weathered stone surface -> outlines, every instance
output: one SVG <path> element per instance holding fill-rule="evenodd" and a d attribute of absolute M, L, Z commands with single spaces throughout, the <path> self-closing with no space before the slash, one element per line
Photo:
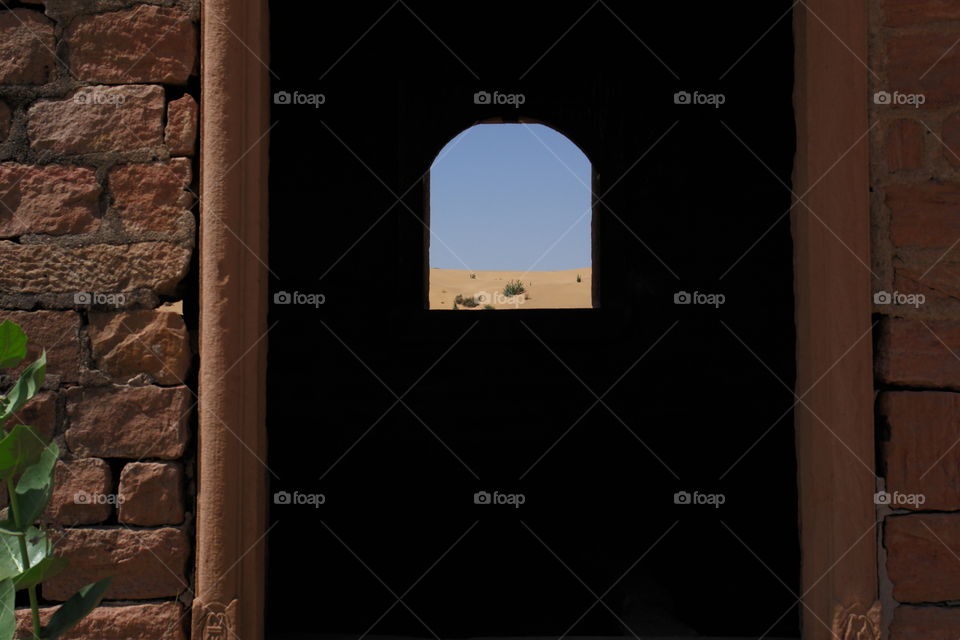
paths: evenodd
<path fill-rule="evenodd" d="M 133 150 L 142 148 L 159 146 L 162 142 L 162 120 L 164 113 L 164 92 L 160 86 L 102 86 L 83 87 L 66 99 L 39 100 L 29 108 L 27 129 L 31 147 L 36 150 L 50 150 L 67 154 Z"/>
<path fill-rule="evenodd" d="M 960 608 L 956 607 L 925 606 L 921 607 L 916 606 L 900 605 L 895 608 L 892 624 L 890 630 L 890 640 L 937 640 L 960 637 Z"/>
<path fill-rule="evenodd" d="M 895 600 L 902 603 L 943 602 L 950 600 L 960 600 L 960 563 L 956 558 L 956 550 L 960 548 L 960 514 L 918 514 L 888 517 L 885 522 L 884 542 L 887 550 L 887 568 L 894 587 L 893 595 Z"/>
<path fill-rule="evenodd" d="M 916 93 L 925 95 L 924 108 L 954 105 L 960 100 L 960 74 L 956 73 L 960 60 L 960 49 L 954 46 L 958 35 L 953 32 L 921 33 L 892 36 L 887 39 L 887 73 L 889 84 L 888 91 L 898 91 L 903 94 Z"/>
<path fill-rule="evenodd" d="M 944 119 L 941 138 L 944 144 L 942 152 L 947 161 L 955 167 L 960 167 L 960 112 L 951 115 Z"/>
<path fill-rule="evenodd" d="M 171 101 L 168 106 L 167 123 L 165 131 L 165 143 L 171 155 L 182 156 L 194 156 L 198 124 L 198 106 L 193 97 L 188 94 L 178 99 Z"/>
<path fill-rule="evenodd" d="M 67 392 L 67 412 L 70 423 L 65 435 L 70 451 L 79 456 L 95 456 L 113 458 L 144 458 L 177 459 L 183 456 L 189 437 L 188 422 L 194 399 L 186 387 L 147 387 L 73 388 Z"/>
<path fill-rule="evenodd" d="M 884 0 L 883 5 L 884 24 L 895 27 L 925 24 L 947 20 L 960 20 L 960 4 L 952 0 Z"/>
<path fill-rule="evenodd" d="M 23 406 L 16 416 L 16 420 L 18 423 L 35 427 L 43 439 L 48 442 L 52 439 L 56 427 L 57 403 L 57 394 L 53 392 L 40 392 Z"/>
<path fill-rule="evenodd" d="M 78 78 L 85 81 L 111 84 L 142 83 L 185 84 L 196 64 L 197 41 L 196 28 L 188 16 L 178 9 L 146 5 L 140 5 L 130 9 L 77 17 L 63 35 L 67 43 L 70 68 Z"/>
<path fill-rule="evenodd" d="M 43 583 L 42 590 L 43 597 L 57 601 L 64 601 L 80 588 L 92 582 L 111 576 L 113 580 L 105 599 L 145 599 L 175 596 L 189 588 L 186 579 L 187 562 L 190 554 L 190 540 L 182 530 L 171 528 L 130 530 L 125 528 L 93 529 L 64 529 L 62 534 L 54 537 L 58 554 L 69 559 L 70 565 L 65 571 Z"/>
<path fill-rule="evenodd" d="M 0 238 L 13 237 L 29 233 L 48 234 L 80 233 L 95 230 L 99 225 L 99 203 L 100 188 L 93 171 L 84 167 L 57 165 L 35 166 L 4 162 L 0 167 Z"/>
<path fill-rule="evenodd" d="M 188 190 L 192 177 L 190 160 L 186 158 L 175 158 L 166 163 L 137 164 L 119 165 L 109 172 L 109 186 L 114 206 L 119 213 L 124 229 L 128 231 L 152 231 L 176 233 L 185 216 L 193 218 L 188 209 L 194 197 Z"/>
<path fill-rule="evenodd" d="M 55 63 L 54 50 L 55 46 L 53 24 L 39 12 L 26 9 L 13 9 L 0 12 L 0 84 L 41 84 L 48 81 Z"/>
<path fill-rule="evenodd" d="M 183 469 L 181 463 L 171 462 L 132 462 L 125 465 L 121 473 L 119 487 L 120 504 L 119 509 L 119 521 L 125 524 L 145 526 L 173 525 L 182 523 L 184 518 Z"/>
<path fill-rule="evenodd" d="M 74 627 L 59 638 L 63 640 L 186 640 L 183 606 L 175 602 L 164 602 L 137 605 L 103 606 L 94 609 Z M 21 635 L 29 634 L 31 622 L 29 609 L 17 609 L 17 633 Z M 58 607 L 47 607 L 40 610 L 41 623 L 45 626 Z"/>
<path fill-rule="evenodd" d="M 159 310 L 135 310 L 113 313 L 90 312 L 89 334 L 96 367 L 119 382 L 125 382 L 141 374 L 147 374 L 156 382 L 163 385 L 183 384 L 192 359 L 188 332 L 182 317 L 178 314 Z"/>
<path fill-rule="evenodd" d="M 64 382 L 76 382 L 79 376 L 80 346 L 79 338 L 80 316 L 74 311 L 0 311 L 0 321 L 7 319 L 20 325 L 28 336 L 28 359 L 19 367 L 11 372 L 18 373 L 28 364 L 36 359 L 45 348 L 47 355 L 47 375 L 59 375 Z M 5 266 L 0 272 L 0 283 L 5 275 L 13 266 L 0 257 L 0 262 Z M 16 292 L 16 288 L 0 285 L 0 290 Z"/>
<path fill-rule="evenodd" d="M 5 141 L 9 135 L 12 122 L 12 111 L 6 102 L 0 101 L 0 142 Z"/>
<path fill-rule="evenodd" d="M 891 213 L 891 239 L 896 247 L 949 248 L 960 234 L 960 217 L 956 213 L 960 204 L 960 184 L 927 181 L 919 184 L 907 184 L 891 185 L 886 188 L 886 201 Z"/>
<path fill-rule="evenodd" d="M 877 376 L 883 383 L 915 387 L 940 388 L 960 388 L 960 361 L 954 354 L 960 355 L 960 323 L 943 321 L 924 321 L 895 318 L 886 318 L 881 324 L 877 350 L 876 365 Z"/>
<path fill-rule="evenodd" d="M 960 446 L 955 446 L 960 436 L 960 394 L 948 392 L 925 391 L 921 392 L 886 392 L 880 395 L 879 412 L 889 428 L 889 440 L 883 443 L 883 453 L 886 469 L 887 491 L 905 494 L 921 494 L 925 500 L 918 508 L 928 510 L 960 510 Z M 900 508 L 915 508 L 910 504 L 900 504 Z"/>
<path fill-rule="evenodd" d="M 59 460 L 55 468 L 54 491 L 46 513 L 50 519 L 59 524 L 70 526 L 101 523 L 110 517 L 115 500 L 112 494 L 112 475 L 109 465 L 103 460 L 96 458 L 81 458 L 73 460 Z"/>
<path fill-rule="evenodd" d="M 115 293 L 141 288 L 155 289 L 160 294 L 173 294 L 177 283 L 187 274 L 191 249 L 166 242 L 144 242 L 127 245 L 110 245 L 102 244 L 73 247 L 50 245 L 24 245 L 0 240 L 0 262 L 5 266 L 0 272 L 0 291 L 11 293 L 82 292 Z"/>
<path fill-rule="evenodd" d="M 886 132 L 884 149 L 886 157 L 888 171 L 895 172 L 919 169 L 922 165 L 926 129 L 920 122 L 906 119 L 898 119 L 889 124 Z"/>

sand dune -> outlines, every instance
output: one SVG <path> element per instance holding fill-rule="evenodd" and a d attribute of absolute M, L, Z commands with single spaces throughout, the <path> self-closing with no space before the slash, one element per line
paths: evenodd
<path fill-rule="evenodd" d="M 497 309 L 591 308 L 591 268 L 558 271 L 474 271 L 446 269 L 430 269 L 429 294 L 429 309 L 452 310 L 457 296 L 476 299 L 480 304 L 470 309 L 461 303 L 457 305 L 460 310 L 482 310 L 487 303 Z M 526 291 L 518 296 L 508 297 L 503 294 L 506 283 L 520 279 Z M 578 274 L 582 281 L 576 282 Z"/>

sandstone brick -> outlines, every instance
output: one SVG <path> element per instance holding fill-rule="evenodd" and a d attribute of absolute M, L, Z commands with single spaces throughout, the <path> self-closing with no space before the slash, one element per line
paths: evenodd
<path fill-rule="evenodd" d="M 119 486 L 120 503 L 119 508 L 119 522 L 127 524 L 145 526 L 180 524 L 184 518 L 183 469 L 181 463 L 171 462 L 133 462 L 125 465 L 121 474 Z"/>
<path fill-rule="evenodd" d="M 0 12 L 0 84 L 41 84 L 48 81 L 55 63 L 54 50 L 55 46 L 53 24 L 39 12 L 26 9 L 13 9 Z"/>
<path fill-rule="evenodd" d="M 894 586 L 893 598 L 902 603 L 942 602 L 950 600 L 960 600 L 960 562 L 955 557 L 960 554 L 960 514 L 912 514 L 888 517 L 885 522 L 884 541 L 887 552 L 887 569 Z"/>
<path fill-rule="evenodd" d="M 926 97 L 924 107 L 931 108 L 956 104 L 960 99 L 960 74 L 956 73 L 960 60 L 960 48 L 954 46 L 958 35 L 953 32 L 938 33 L 923 33 L 895 36 L 887 38 L 887 73 L 889 84 L 888 90 L 904 93 L 921 93 Z"/>
<path fill-rule="evenodd" d="M 193 399 L 187 387 L 146 387 L 72 388 L 67 393 L 67 413 L 70 421 L 65 436 L 70 451 L 77 456 L 95 456 L 113 458 L 144 458 L 177 459 L 183 456 L 189 437 L 188 425 Z"/>
<path fill-rule="evenodd" d="M 890 633 L 890 640 L 937 640 L 960 637 L 960 608 L 956 607 L 926 606 L 920 607 L 916 606 L 900 605 L 895 608 Z"/>
<path fill-rule="evenodd" d="M 960 234 L 960 217 L 956 213 L 960 205 L 960 184 L 944 182 L 927 181 L 919 184 L 905 184 L 891 185 L 886 188 L 886 201 L 891 213 L 891 239 L 896 247 L 949 248 Z"/>
<path fill-rule="evenodd" d="M 99 225 L 99 203 L 100 187 L 92 170 L 82 167 L 57 165 L 33 166 L 14 163 L 2 163 L 0 167 L 0 237 L 13 237 L 29 233 L 52 234 L 80 233 L 95 230 Z"/>
<path fill-rule="evenodd" d="M 949 116 L 944 120 L 941 138 L 944 144 L 943 155 L 949 163 L 956 167 L 960 167 L 960 111 Z"/>
<path fill-rule="evenodd" d="M 887 26 L 898 27 L 925 24 L 947 20 L 960 20 L 960 5 L 953 0 L 885 0 L 883 4 L 884 22 Z"/>
<path fill-rule="evenodd" d="M 76 382 L 79 376 L 80 346 L 79 338 L 80 316 L 74 311 L 0 311 L 0 321 L 7 319 L 20 325 L 28 335 L 28 359 L 12 373 L 18 373 L 30 362 L 34 361 L 45 348 L 47 354 L 47 375 L 59 375 L 64 382 Z M 5 266 L 0 272 L 1 282 L 5 273 L 11 269 L 12 265 L 0 258 L 0 262 Z M 12 289 L 0 285 L 0 290 L 10 291 Z"/>
<path fill-rule="evenodd" d="M 33 397 L 16 415 L 16 422 L 35 427 L 45 441 L 50 441 L 55 431 L 57 408 L 57 394 L 53 392 L 42 392 Z"/>
<path fill-rule="evenodd" d="M 190 540 L 182 530 L 171 528 L 130 530 L 123 528 L 97 529 L 86 528 L 82 529 L 66 529 L 54 540 L 58 554 L 69 559 L 70 565 L 65 571 L 44 583 L 42 587 L 43 598 L 62 602 L 86 584 L 111 576 L 113 580 L 104 599 L 146 599 L 176 596 L 187 589 L 186 572 L 190 549 Z"/>
<path fill-rule="evenodd" d="M 101 523 L 109 518 L 113 509 L 113 502 L 109 499 L 113 492 L 112 474 L 109 465 L 103 460 L 96 458 L 82 458 L 68 461 L 58 461 L 55 471 L 53 494 L 46 513 L 54 522 L 68 526 Z"/>
<path fill-rule="evenodd" d="M 178 314 L 164 311 L 146 309 L 111 313 L 90 312 L 89 334 L 96 367 L 119 382 L 125 382 L 139 374 L 148 374 L 157 383 L 165 385 L 183 384 L 191 362 L 189 335 L 182 317 Z"/>
<path fill-rule="evenodd" d="M 947 392 L 925 391 L 921 392 L 887 392 L 880 395 L 879 406 L 880 412 L 889 427 L 889 440 L 883 444 L 883 454 L 886 467 L 887 490 L 908 494 L 922 494 L 926 500 L 918 508 L 928 510 L 960 510 L 960 446 L 956 446 L 960 436 L 960 394 Z M 912 506 L 903 504 L 904 509 Z"/>
<path fill-rule="evenodd" d="M 898 119 L 887 126 L 884 149 L 886 157 L 888 171 L 893 172 L 918 169 L 922 167 L 924 144 L 924 138 L 926 134 L 926 128 L 919 122 L 906 119 Z"/>
<path fill-rule="evenodd" d="M 194 156 L 198 125 L 198 106 L 193 97 L 188 94 L 169 103 L 167 115 L 167 123 L 165 131 L 165 143 L 171 155 L 186 156 Z"/>
<path fill-rule="evenodd" d="M 135 605 L 111 605 L 97 607 L 74 627 L 60 638 L 60 640 L 185 640 L 184 610 L 178 602 L 164 602 Z M 31 622 L 29 609 L 17 609 L 17 629 L 19 634 L 29 634 Z M 58 607 L 45 607 L 40 610 L 41 623 L 45 626 Z"/>
<path fill-rule="evenodd" d="M 960 357 L 960 323 L 945 321 L 925 321 L 895 318 L 886 318 L 880 325 L 876 362 L 877 376 L 882 383 L 916 387 L 939 388 L 960 388 L 960 361 L 954 354 Z"/>
<path fill-rule="evenodd" d="M 895 289 L 900 292 L 924 294 L 924 307 L 937 306 L 941 307 L 960 304 L 960 264 L 951 253 L 945 255 L 943 250 L 898 254 L 893 259 Z M 960 307 L 955 311 L 960 314 Z"/>
<path fill-rule="evenodd" d="M 12 112 L 9 106 L 4 102 L 0 100 L 0 142 L 5 141 L 9 135 L 12 123 Z"/>
<path fill-rule="evenodd" d="M 145 242 L 126 245 L 111 245 L 101 244 L 73 247 L 50 245 L 24 245 L 0 240 L 0 262 L 4 267 L 0 272 L 0 291 L 13 293 L 88 292 L 113 293 L 145 288 L 156 290 L 160 294 L 173 294 L 178 283 L 187 274 L 191 252 L 188 248 L 164 242 Z"/>
<path fill-rule="evenodd" d="M 109 173 L 109 185 L 114 207 L 118 210 L 124 229 L 128 231 L 154 231 L 175 233 L 185 216 L 193 218 L 188 209 L 194 197 L 188 189 L 192 179 L 190 159 L 176 158 L 166 163 L 132 164 L 116 166 Z"/>
<path fill-rule="evenodd" d="M 77 17 L 63 34 L 67 44 L 70 68 L 80 80 L 110 84 L 142 83 L 185 84 L 195 67 L 198 46 L 195 26 L 186 14 L 177 9 L 160 7 L 153 5 L 140 5 L 130 9 Z"/>
<path fill-rule="evenodd" d="M 82 88 L 66 99 L 39 100 L 29 108 L 27 129 L 31 147 L 36 150 L 48 150 L 69 154 L 132 150 L 159 146 L 162 142 L 162 122 L 164 111 L 164 92 L 160 86 L 123 86 L 113 87 L 100 85 Z"/>

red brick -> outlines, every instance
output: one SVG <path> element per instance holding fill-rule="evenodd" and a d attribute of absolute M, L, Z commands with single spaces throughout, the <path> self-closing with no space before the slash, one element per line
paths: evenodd
<path fill-rule="evenodd" d="M 902 93 L 922 93 L 925 97 L 924 107 L 929 108 L 955 105 L 960 99 L 960 75 L 956 71 L 960 63 L 960 47 L 954 46 L 959 34 L 954 32 L 939 33 L 920 33 L 889 37 L 887 41 L 887 60 L 888 92 L 896 90 Z"/>
<path fill-rule="evenodd" d="M 70 565 L 65 571 L 42 584 L 43 598 L 63 602 L 80 588 L 92 582 L 111 576 L 113 580 L 104 599 L 150 599 L 176 596 L 187 589 L 186 573 L 191 541 L 184 532 L 176 528 L 142 529 L 134 530 L 123 528 L 97 529 L 64 529 L 62 534 L 55 537 L 54 545 L 58 554 L 69 559 Z"/>
<path fill-rule="evenodd" d="M 956 167 L 960 167 L 960 112 L 951 115 L 944 119 L 942 132 L 943 150 L 943 155 L 949 163 Z"/>
<path fill-rule="evenodd" d="M 85 292 L 114 293 L 146 288 L 168 295 L 174 293 L 178 284 L 188 271 L 191 252 L 188 248 L 165 242 L 143 242 L 126 245 L 99 244 L 80 246 L 59 246 L 51 244 L 21 244 L 0 240 L 0 262 L 4 267 L 0 272 L 0 291 L 23 293 L 62 293 Z"/>
<path fill-rule="evenodd" d="M 905 494 L 922 494 L 926 500 L 918 508 L 926 510 L 960 510 L 960 408 L 960 394 L 946 392 L 925 391 L 921 392 L 887 392 L 880 395 L 879 410 L 889 427 L 889 440 L 882 445 L 886 469 L 887 491 Z M 913 508 L 908 504 L 901 504 L 902 508 Z"/>
<path fill-rule="evenodd" d="M 57 406 L 57 394 L 53 392 L 40 392 L 25 404 L 15 416 L 15 421 L 8 423 L 8 427 L 15 423 L 18 423 L 35 427 L 43 439 L 48 442 L 52 439 L 56 426 Z"/>
<path fill-rule="evenodd" d="M 186 14 L 177 9 L 146 5 L 140 5 L 130 9 L 79 17 L 75 19 L 64 33 L 71 69 L 80 80 L 110 84 L 140 83 L 185 84 L 195 67 L 198 44 L 195 26 Z"/>
<path fill-rule="evenodd" d="M 950 600 L 960 600 L 960 542 L 960 514 L 909 514 L 911 515 L 887 517 L 885 524 L 884 541 L 887 552 L 887 569 L 894 586 L 893 593 L 894 599 L 902 603 L 944 602 Z"/>
<path fill-rule="evenodd" d="M 193 156 L 195 151 L 198 122 L 198 106 L 193 97 L 188 94 L 178 99 L 171 101 L 168 106 L 167 123 L 165 131 L 165 142 L 171 155 L 184 156 Z"/>
<path fill-rule="evenodd" d="M 960 637 L 960 608 L 955 607 L 899 605 L 895 608 L 889 636 L 890 640 L 938 640 L 951 639 Z"/>
<path fill-rule="evenodd" d="M 133 150 L 160 146 L 162 142 L 162 121 L 164 113 L 164 91 L 158 86 L 93 86 L 81 88 L 67 99 L 39 100 L 29 108 L 27 129 L 32 149 L 71 154 Z"/>
<path fill-rule="evenodd" d="M 67 526 L 101 523 L 109 518 L 113 510 L 115 497 L 112 492 L 112 475 L 109 465 L 103 460 L 96 458 L 81 458 L 73 460 L 58 461 L 55 471 L 53 494 L 46 513 L 52 521 Z"/>
<path fill-rule="evenodd" d="M 132 462 L 124 466 L 121 474 L 119 486 L 119 522 L 126 524 L 145 526 L 173 525 L 182 523 L 184 518 L 183 469 L 181 464 L 174 462 Z"/>
<path fill-rule="evenodd" d="M 55 63 L 54 50 L 55 46 L 53 24 L 39 12 L 26 9 L 0 10 L 0 84 L 41 84 L 48 81 Z"/>
<path fill-rule="evenodd" d="M 120 216 L 123 227 L 128 231 L 152 231 L 175 233 L 184 223 L 184 217 L 192 221 L 192 215 L 187 208 L 193 202 L 193 195 L 188 189 L 192 179 L 190 159 L 176 158 L 166 163 L 137 164 L 119 165 L 109 172 L 109 186 L 114 205 Z"/>
<path fill-rule="evenodd" d="M 893 172 L 918 169 L 922 167 L 924 144 L 926 129 L 921 123 L 911 120 L 899 119 L 890 123 L 887 128 L 884 149 L 886 157 L 888 171 Z"/>
<path fill-rule="evenodd" d="M 937 250 L 936 255 L 923 254 L 895 256 L 893 262 L 895 279 L 894 284 L 897 291 L 905 293 L 917 293 L 925 295 L 924 306 L 939 305 L 955 305 L 960 298 L 960 263 L 954 259 L 953 253 L 944 255 L 942 251 Z"/>
<path fill-rule="evenodd" d="M 28 233 L 49 234 L 81 233 L 95 230 L 99 225 L 99 202 L 100 188 L 93 171 L 83 167 L 57 165 L 33 166 L 14 163 L 2 163 L 0 167 L 0 237 L 13 237 Z"/>
<path fill-rule="evenodd" d="M 135 605 L 112 605 L 96 607 L 74 627 L 61 637 L 60 640 L 185 640 L 185 615 L 182 607 L 177 601 Z M 29 635 L 31 627 L 31 615 L 29 609 L 17 609 L 17 632 L 22 635 Z M 45 607 L 40 610 L 41 624 L 46 625 L 58 607 Z"/>
<path fill-rule="evenodd" d="M 960 184 L 945 182 L 928 181 L 916 184 L 899 184 L 886 187 L 886 202 L 891 212 L 891 238 L 895 247 L 949 248 L 960 235 L 960 217 L 957 212 L 960 207 Z"/>
<path fill-rule="evenodd" d="M 115 458 L 146 458 L 177 459 L 183 456 L 189 438 L 188 423 L 194 398 L 186 387 L 167 388 L 147 386 L 143 387 L 73 388 L 67 392 L 67 410 L 69 425 L 65 435 L 68 446 L 73 455 Z"/>
<path fill-rule="evenodd" d="M 960 5 L 954 0 L 885 0 L 883 4 L 884 22 L 887 26 L 899 27 L 926 24 L 948 20 L 960 20 Z"/>
<path fill-rule="evenodd" d="M 45 348 L 47 354 L 47 375 L 59 375 L 64 382 L 76 382 L 79 374 L 80 348 L 79 337 L 80 317 L 77 313 L 70 311 L 0 311 L 0 321 L 7 319 L 20 325 L 28 336 L 28 359 L 15 372 L 19 371 L 37 358 Z M 10 265 L 0 257 L 0 262 L 4 267 L 0 274 L 0 281 Z"/>
<path fill-rule="evenodd" d="M 9 135 L 12 122 L 12 113 L 8 105 L 4 102 L 0 100 L 0 142 L 5 141 Z"/>
<path fill-rule="evenodd" d="M 143 309 L 113 313 L 90 312 L 89 333 L 93 355 L 97 368 L 120 383 L 142 374 L 147 374 L 156 382 L 163 385 L 183 384 L 192 359 L 188 332 L 182 317 L 178 313 L 156 310 Z"/>
<path fill-rule="evenodd" d="M 925 321 L 886 317 L 880 326 L 880 333 L 877 349 L 876 366 L 877 376 L 882 383 L 915 387 L 960 389 L 960 323 L 945 321 Z"/>

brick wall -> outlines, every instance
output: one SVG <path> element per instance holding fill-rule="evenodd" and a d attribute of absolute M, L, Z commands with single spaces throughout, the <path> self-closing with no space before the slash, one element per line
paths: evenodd
<path fill-rule="evenodd" d="M 70 637 L 98 639 L 183 638 L 189 602 L 192 559 L 191 422 L 195 399 L 189 383 L 195 369 L 191 337 L 179 300 L 192 298 L 191 258 L 194 250 L 197 118 L 198 5 L 180 0 L 145 2 L 125 0 L 35 0 L 5 3 L 0 11 L 0 314 L 25 326 L 35 348 L 46 347 L 50 361 L 46 388 L 19 417 L 57 439 L 64 454 L 56 472 L 57 490 L 47 517 L 63 527 L 58 548 L 73 561 L 69 570 L 43 586 L 42 600 L 53 606 L 84 584 L 107 575 L 116 576 L 103 604 Z"/>
<path fill-rule="evenodd" d="M 878 123 L 871 133 L 873 248 L 873 268 L 877 276 L 875 290 L 921 297 L 900 297 L 900 304 L 874 299 L 878 319 L 875 352 L 880 465 L 887 492 L 908 502 L 878 509 L 883 521 L 884 566 L 892 586 L 893 609 L 891 639 L 942 638 L 960 636 L 960 608 L 943 605 L 960 600 L 960 492 L 960 390 L 960 174 L 960 4 L 950 0 L 879 0 L 872 2 L 871 59 L 873 90 L 886 92 L 892 97 L 872 100 L 870 121 Z"/>

